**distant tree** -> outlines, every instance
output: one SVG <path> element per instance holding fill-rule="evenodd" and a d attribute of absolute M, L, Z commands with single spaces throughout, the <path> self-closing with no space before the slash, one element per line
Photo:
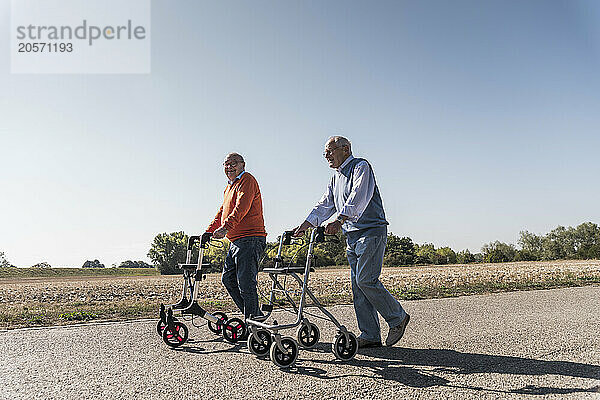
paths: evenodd
<path fill-rule="evenodd" d="M 6 258 L 4 252 L 0 252 L 0 267 L 14 267 Z"/>
<path fill-rule="evenodd" d="M 92 261 L 88 260 L 83 264 L 82 268 L 105 268 L 105 265 L 99 262 L 101 261 L 97 260 L 98 259 Z"/>
<path fill-rule="evenodd" d="M 519 241 L 518 239 L 518 244 L 521 248 L 517 255 L 517 260 L 529 261 L 542 260 L 544 257 L 544 239 L 543 237 L 527 231 L 521 231 Z"/>
<path fill-rule="evenodd" d="M 143 261 L 134 261 L 128 260 L 121 262 L 118 266 L 118 268 L 153 268 L 153 266 Z"/>
<path fill-rule="evenodd" d="M 31 267 L 32 268 L 51 268 L 51 265 L 49 263 L 45 262 L 41 262 L 41 263 L 36 264 Z"/>
<path fill-rule="evenodd" d="M 435 246 L 429 242 L 425 244 L 416 246 L 416 264 L 434 264 L 436 259 Z"/>
<path fill-rule="evenodd" d="M 470 251 L 467 249 L 461 251 L 456 254 L 457 259 L 457 263 L 462 264 L 466 264 L 470 263 L 475 262 L 475 257 L 472 253 L 471 255 Z"/>
<path fill-rule="evenodd" d="M 521 249 L 517 249 L 515 254 L 514 261 L 536 261 L 541 260 L 544 258 L 539 258 L 534 254 L 526 250 Z"/>
<path fill-rule="evenodd" d="M 149 251 L 147 255 L 154 264 L 155 268 L 162 274 L 177 274 L 182 273 L 177 264 L 186 262 L 187 244 L 188 236 L 182 231 L 178 232 L 173 232 L 169 234 L 163 233 L 156 235 Z"/>
<path fill-rule="evenodd" d="M 488 244 L 486 244 L 482 247 L 483 259 L 486 262 L 495 263 L 515 261 L 514 260 L 517 252 L 513 244 L 507 244 L 499 241 L 495 241 Z"/>
<path fill-rule="evenodd" d="M 392 233 L 387 235 L 387 245 L 383 261 L 386 266 L 399 266 L 414 265 L 416 258 L 416 247 L 411 238 L 407 237 L 400 238 Z"/>
<path fill-rule="evenodd" d="M 581 224 L 574 229 L 573 233 L 574 237 L 576 257 L 579 259 L 595 259 L 600 258 L 600 227 L 596 224 L 589 222 Z"/>
<path fill-rule="evenodd" d="M 543 258 L 547 260 L 566 259 L 572 259 L 576 257 L 575 240 L 575 231 L 572 227 L 566 228 L 562 226 L 559 226 L 544 236 L 543 241 Z"/>
<path fill-rule="evenodd" d="M 444 247 L 435 250 L 434 261 L 435 265 L 455 264 L 457 261 L 457 256 L 455 252 L 449 247 Z"/>

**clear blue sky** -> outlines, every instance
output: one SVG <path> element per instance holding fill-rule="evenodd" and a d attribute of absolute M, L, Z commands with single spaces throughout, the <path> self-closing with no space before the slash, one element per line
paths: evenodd
<path fill-rule="evenodd" d="M 543 234 L 559 225 L 574 226 L 586 221 L 600 222 L 599 148 L 600 140 L 600 3 L 596 1 L 318 1 L 152 1 L 152 74 L 143 75 L 10 75 L 9 39 L 10 1 L 0 0 L 0 166 L 0 249 L 14 265 L 28 266 L 45 260 L 54 266 L 81 266 L 86 259 L 98 259 L 108 266 L 129 259 L 143 261 L 155 234 L 183 230 L 189 234 L 202 232 L 220 205 L 225 179 L 221 164 L 226 152 L 241 152 L 261 185 L 269 240 L 300 223 L 321 195 L 332 173 L 321 155 L 328 136 L 341 133 L 352 141 L 354 154 L 368 158 L 373 164 L 392 232 L 416 241 L 478 252 L 483 244 L 495 240 L 516 243 L 520 229 Z"/>

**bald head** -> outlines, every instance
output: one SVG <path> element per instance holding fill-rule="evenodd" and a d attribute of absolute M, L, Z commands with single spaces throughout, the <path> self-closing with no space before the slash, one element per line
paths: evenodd
<path fill-rule="evenodd" d="M 351 145 L 349 140 L 344 137 L 340 136 L 332 136 L 327 140 L 325 147 L 324 156 L 327 160 L 330 167 L 335 169 L 339 167 L 351 154 Z"/>
<path fill-rule="evenodd" d="M 328 140 L 326 144 L 326 146 L 330 144 L 337 148 L 338 147 L 347 146 L 350 155 L 352 153 L 351 150 L 351 145 L 350 141 L 346 138 L 342 136 L 331 136 Z"/>

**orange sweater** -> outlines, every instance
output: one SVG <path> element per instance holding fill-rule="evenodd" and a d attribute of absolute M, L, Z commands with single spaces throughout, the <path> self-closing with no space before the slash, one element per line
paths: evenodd
<path fill-rule="evenodd" d="M 223 204 L 220 208 L 216 216 L 208 228 L 206 232 L 213 232 L 223 224 L 228 231 L 226 237 L 231 241 L 250 236 L 267 236 L 264 225 L 262 202 L 261 194 L 258 183 L 254 177 L 246 171 L 241 177 L 225 187 Z"/>

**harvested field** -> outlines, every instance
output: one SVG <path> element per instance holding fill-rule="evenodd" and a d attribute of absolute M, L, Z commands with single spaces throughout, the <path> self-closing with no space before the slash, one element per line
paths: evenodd
<path fill-rule="evenodd" d="M 0 327 L 6 329 L 21 327 L 78 323 L 82 321 L 146 318 L 156 316 L 159 303 L 175 303 L 181 295 L 182 280 L 180 276 L 96 277 L 72 277 L 61 278 L 18 278 L 0 279 Z M 381 279 L 390 292 L 400 299 L 420 299 L 505 291 L 537 289 L 600 284 L 600 260 L 532 262 L 384 268 Z M 318 298 L 326 304 L 351 303 L 351 292 L 348 267 L 318 270 L 311 274 L 310 287 Z M 210 274 L 201 282 L 199 300 L 209 310 L 234 310 L 233 304 L 222 285 L 218 274 Z M 268 292 L 270 281 L 267 274 L 259 274 L 259 289 L 264 293 Z M 298 288 L 292 279 L 287 277 L 290 287 Z"/>

